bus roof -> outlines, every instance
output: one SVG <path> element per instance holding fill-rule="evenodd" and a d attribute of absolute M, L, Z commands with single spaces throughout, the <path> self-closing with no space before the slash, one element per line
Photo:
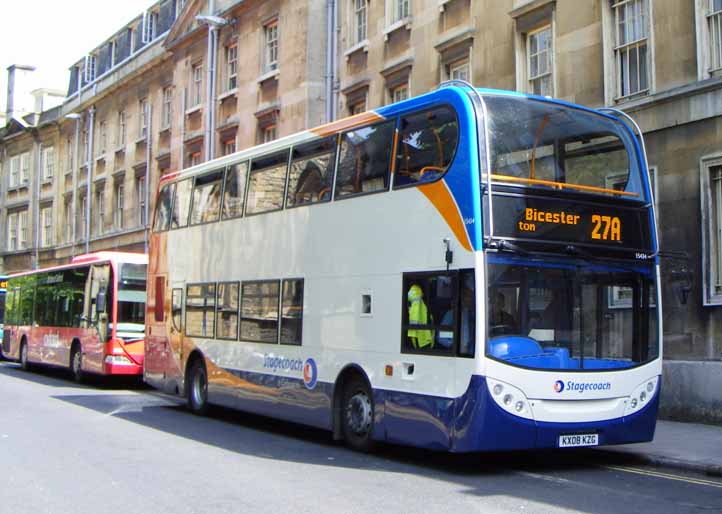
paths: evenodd
<path fill-rule="evenodd" d="M 357 127 L 384 120 L 403 113 L 411 109 L 419 108 L 425 105 L 442 91 L 453 91 L 460 95 L 467 95 L 469 90 L 474 91 L 480 95 L 496 95 L 535 100 L 579 109 L 600 115 L 604 117 L 621 121 L 608 113 L 602 112 L 591 108 L 557 99 L 513 91 L 484 88 L 473 88 L 470 84 L 466 87 L 460 84 L 443 84 L 437 89 L 402 101 L 377 108 L 363 113 L 339 119 L 323 125 L 291 134 L 269 142 L 247 148 L 161 177 L 158 187 L 158 191 L 167 183 L 185 179 L 260 155 L 265 155 L 286 149 L 290 146 L 300 144 L 321 137 L 325 137 L 340 133 Z"/>
<path fill-rule="evenodd" d="M 102 251 L 93 253 L 80 255 L 73 258 L 71 262 L 66 264 L 38 269 L 9 274 L 8 277 L 12 278 L 39 273 L 74 268 L 80 265 L 103 262 L 143 264 L 147 264 L 148 258 L 146 254 L 139 253 L 125 252 Z"/>

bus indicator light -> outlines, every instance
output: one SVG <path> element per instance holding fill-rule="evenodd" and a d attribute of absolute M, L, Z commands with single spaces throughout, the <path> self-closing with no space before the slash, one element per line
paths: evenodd
<path fill-rule="evenodd" d="M 385 368 L 385 372 L 386 376 L 393 376 L 393 366 L 389 365 L 386 365 Z"/>

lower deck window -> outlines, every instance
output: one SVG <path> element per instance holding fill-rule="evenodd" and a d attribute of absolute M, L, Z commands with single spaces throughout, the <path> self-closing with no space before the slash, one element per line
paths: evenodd
<path fill-rule="evenodd" d="M 215 284 L 197 284 L 193 285 L 188 285 L 186 297 L 186 334 L 190 336 L 207 337 L 214 337 L 215 314 L 216 288 Z"/>
<path fill-rule="evenodd" d="M 241 339 L 247 341 L 271 343 L 278 343 L 279 303 L 279 280 L 270 281 L 248 282 L 242 284 L 241 317 Z"/>

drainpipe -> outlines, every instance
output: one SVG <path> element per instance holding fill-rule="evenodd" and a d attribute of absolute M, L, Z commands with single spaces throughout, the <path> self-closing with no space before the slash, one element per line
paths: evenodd
<path fill-rule="evenodd" d="M 39 205 L 40 195 L 40 181 L 42 170 L 41 160 L 42 158 L 42 145 L 39 141 L 39 136 L 36 131 L 33 131 L 33 142 L 35 158 L 34 167 L 33 208 L 33 215 L 34 221 L 33 225 L 34 235 L 34 256 L 33 269 L 39 269 L 39 264 L 40 229 L 40 209 Z"/>
<path fill-rule="evenodd" d="M 144 249 L 146 254 L 148 253 L 149 223 L 149 212 L 150 190 L 150 174 L 151 148 L 152 138 L 151 140 L 152 120 L 151 116 L 152 111 L 150 102 L 146 102 L 145 108 L 146 126 L 146 157 L 145 180 L 145 194 L 144 217 L 145 222 L 144 233 Z"/>
<path fill-rule="evenodd" d="M 186 124 L 186 118 L 185 114 L 187 102 L 187 90 L 183 90 L 183 94 L 181 96 L 181 110 L 182 116 L 181 116 L 180 139 L 181 143 L 180 146 L 181 150 L 179 164 L 179 169 L 183 171 L 185 164 L 185 146 Z"/>
<path fill-rule="evenodd" d="M 205 129 L 204 141 L 205 159 L 209 160 L 214 157 L 215 149 L 215 106 L 216 100 L 215 89 L 215 72 L 217 60 L 218 29 L 227 23 L 225 19 L 214 15 L 214 0 L 209 0 L 208 7 L 208 15 L 195 16 L 197 20 L 208 25 L 209 29 L 207 45 L 208 49 L 207 56 L 207 82 Z"/>
<path fill-rule="evenodd" d="M 333 24 L 332 65 L 332 118 L 334 121 L 337 117 L 338 95 L 339 93 L 337 72 L 338 68 L 338 35 L 339 31 L 338 16 L 338 0 L 331 0 L 333 4 Z"/>
<path fill-rule="evenodd" d="M 65 116 L 65 118 L 74 120 L 75 122 L 74 149 L 72 159 L 72 205 L 71 209 L 72 215 L 71 240 L 72 241 L 71 258 L 75 256 L 76 242 L 76 233 L 77 201 L 77 173 L 79 161 L 79 156 L 80 122 L 81 116 L 77 113 L 70 113 Z"/>
<path fill-rule="evenodd" d="M 87 166 L 86 197 L 86 223 L 85 232 L 86 236 L 85 243 L 85 254 L 89 253 L 90 226 L 91 204 L 92 199 L 91 192 L 91 183 L 93 167 L 93 147 L 94 121 L 96 109 L 92 105 L 88 111 L 89 120 L 88 135 Z"/>
<path fill-rule="evenodd" d="M 327 51 L 326 60 L 325 86 L 326 98 L 326 123 L 333 121 L 333 82 L 334 78 L 333 67 L 333 56 L 334 52 L 333 47 L 334 31 L 333 20 L 334 0 L 327 0 L 326 5 L 326 19 L 327 23 L 326 32 L 327 39 L 326 46 Z"/>

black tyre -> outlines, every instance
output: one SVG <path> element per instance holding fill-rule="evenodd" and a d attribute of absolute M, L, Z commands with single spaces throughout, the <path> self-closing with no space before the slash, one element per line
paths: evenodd
<path fill-rule="evenodd" d="M 31 371 L 32 367 L 28 359 L 28 349 L 27 344 L 24 339 L 21 343 L 19 361 L 20 359 L 20 364 L 22 369 L 26 371 Z"/>
<path fill-rule="evenodd" d="M 352 378 L 345 386 L 342 400 L 341 421 L 343 436 L 348 446 L 357 451 L 366 452 L 373 450 L 375 444 L 372 438 L 374 411 L 373 399 L 367 383 L 358 376 Z"/>
<path fill-rule="evenodd" d="M 82 352 L 80 346 L 75 346 L 72 351 L 70 361 L 70 371 L 74 381 L 77 383 L 83 382 L 84 374 L 82 368 Z"/>
<path fill-rule="evenodd" d="M 195 414 L 200 415 L 204 415 L 208 409 L 208 383 L 206 367 L 202 359 L 195 359 L 192 364 L 188 374 L 187 395 L 187 403 L 189 410 Z"/>

